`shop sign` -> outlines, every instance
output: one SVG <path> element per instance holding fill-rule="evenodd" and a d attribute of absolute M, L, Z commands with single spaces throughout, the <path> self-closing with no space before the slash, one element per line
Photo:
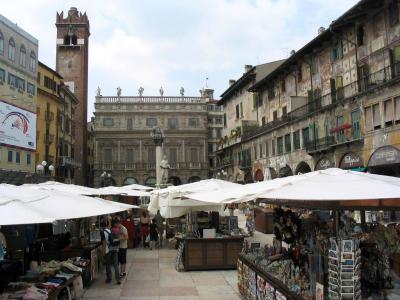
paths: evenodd
<path fill-rule="evenodd" d="M 324 170 L 332 167 L 333 165 L 333 163 L 326 157 L 321 158 L 319 161 L 318 161 L 316 165 L 315 170 Z"/>
<path fill-rule="evenodd" d="M 342 159 L 340 164 L 340 168 L 345 169 L 357 168 L 362 166 L 362 164 L 360 156 L 354 153 L 350 152 L 350 153 L 345 154 Z"/>
<path fill-rule="evenodd" d="M 385 146 L 378 148 L 372 155 L 369 160 L 368 167 L 384 165 L 396 164 L 400 163 L 400 150 L 392 146 Z"/>

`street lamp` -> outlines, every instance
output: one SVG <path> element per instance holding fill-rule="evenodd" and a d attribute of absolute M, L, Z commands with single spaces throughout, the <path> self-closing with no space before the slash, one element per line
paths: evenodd
<path fill-rule="evenodd" d="M 111 173 L 106 173 L 105 171 L 100 175 L 101 179 L 101 187 L 105 187 L 110 185 L 111 179 Z"/>

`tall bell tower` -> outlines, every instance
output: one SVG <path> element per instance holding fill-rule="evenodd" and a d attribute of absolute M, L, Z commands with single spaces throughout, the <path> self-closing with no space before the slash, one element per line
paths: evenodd
<path fill-rule="evenodd" d="M 56 56 L 56 71 L 64 78 L 64 82 L 76 96 L 79 102 L 74 113 L 75 133 L 75 144 L 73 145 L 73 153 L 69 155 L 74 157 L 75 160 L 80 161 L 82 167 L 75 171 L 75 184 L 86 184 L 87 154 L 87 115 L 88 81 L 88 60 L 89 38 L 90 34 L 89 27 L 89 21 L 86 12 L 82 14 L 75 7 L 71 7 L 66 17 L 63 12 L 57 13 L 56 20 L 57 35 Z"/>

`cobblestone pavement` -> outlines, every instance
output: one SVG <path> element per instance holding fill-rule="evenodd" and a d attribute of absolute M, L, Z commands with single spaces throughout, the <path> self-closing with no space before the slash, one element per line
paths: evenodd
<path fill-rule="evenodd" d="M 128 251 L 127 275 L 120 286 L 114 282 L 110 284 L 105 284 L 105 275 L 96 279 L 94 283 L 87 289 L 81 299 L 106 300 L 154 300 L 178 299 L 193 300 L 191 299 L 211 300 L 215 299 L 222 300 L 227 299 L 231 300 L 240 299 L 237 288 L 237 274 L 236 270 L 222 271 L 201 271 L 179 272 L 175 270 L 175 260 L 176 250 L 172 249 L 149 250 L 147 249 L 134 249 Z"/>

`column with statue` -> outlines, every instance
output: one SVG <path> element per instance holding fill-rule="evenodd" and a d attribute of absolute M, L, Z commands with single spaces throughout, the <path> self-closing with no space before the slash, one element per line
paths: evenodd
<path fill-rule="evenodd" d="M 170 166 L 167 159 L 165 155 L 163 155 L 163 147 L 164 135 L 162 129 L 159 127 L 155 127 L 151 132 L 151 137 L 153 138 L 156 148 L 156 185 L 158 188 L 162 188 L 168 186 L 168 172 L 170 168 Z"/>

